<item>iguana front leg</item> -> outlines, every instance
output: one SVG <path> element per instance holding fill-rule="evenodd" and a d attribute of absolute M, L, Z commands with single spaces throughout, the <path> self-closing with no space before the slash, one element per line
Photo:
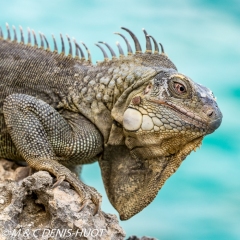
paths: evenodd
<path fill-rule="evenodd" d="M 69 169 L 64 166 L 70 163 L 74 165 L 81 164 L 81 161 L 85 161 L 92 158 L 102 151 L 102 138 L 95 126 L 83 117 L 77 114 L 73 115 L 72 120 L 68 117 L 65 119 L 53 108 L 43 101 L 31 96 L 23 94 L 12 94 L 5 99 L 3 107 L 4 116 L 8 131 L 17 150 L 27 163 L 32 167 L 38 170 L 46 170 L 56 176 L 60 181 L 65 178 L 75 189 L 79 194 L 83 201 L 90 199 L 98 206 L 101 201 L 101 197 L 94 188 L 88 186 L 81 182 Z"/>

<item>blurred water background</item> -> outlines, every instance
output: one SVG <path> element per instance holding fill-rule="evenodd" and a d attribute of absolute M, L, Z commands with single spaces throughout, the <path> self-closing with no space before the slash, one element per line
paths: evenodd
<path fill-rule="evenodd" d="M 56 36 L 61 32 L 86 43 L 90 49 L 94 61 L 103 59 L 102 52 L 93 44 L 103 39 L 113 46 L 118 39 L 126 52 L 125 44 L 119 36 L 112 34 L 116 31 L 121 31 L 119 27 L 124 26 L 132 30 L 138 36 L 143 48 L 145 44 L 144 36 L 141 29 L 144 28 L 159 41 L 164 45 L 166 53 L 175 64 L 179 71 L 189 76 L 195 81 L 210 88 L 217 97 L 219 106 L 223 113 L 223 122 L 220 128 L 213 134 L 206 137 L 200 150 L 190 155 L 182 164 L 180 168 L 166 183 L 156 198 L 148 207 L 128 221 L 120 222 L 121 226 L 125 229 L 127 236 L 135 234 L 139 236 L 146 235 L 163 240 L 226 240 L 235 240 L 240 239 L 240 154 L 239 146 L 240 94 L 240 0 L 197 0 L 193 1 L 189 0 L 165 0 L 134 0 L 130 1 L 122 0 L 90 0 L 86 1 L 46 0 L 36 1 L 30 0 L 0 1 L 0 24 L 4 28 L 5 22 L 16 26 L 21 25 L 26 32 L 27 27 L 40 31 L 50 38 L 53 32 Z M 110 204 L 105 193 L 100 174 L 99 165 L 96 163 L 83 168 L 83 178 L 86 183 L 96 188 L 103 196 L 102 210 L 111 213 L 117 213 Z M 61 39 L 57 38 L 59 44 Z"/>

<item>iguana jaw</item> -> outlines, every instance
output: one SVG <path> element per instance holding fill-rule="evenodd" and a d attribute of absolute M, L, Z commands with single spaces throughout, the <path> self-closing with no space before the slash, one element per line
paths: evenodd
<path fill-rule="evenodd" d="M 194 121 L 194 120 L 200 123 L 204 126 L 205 125 L 207 125 L 207 121 L 204 121 L 203 119 L 191 112 L 188 112 L 184 109 L 177 106 L 177 105 L 163 100 L 153 99 L 152 100 L 151 98 L 147 100 L 150 102 L 151 102 L 163 105 L 171 109 L 179 114 L 185 115 L 186 116 Z"/>

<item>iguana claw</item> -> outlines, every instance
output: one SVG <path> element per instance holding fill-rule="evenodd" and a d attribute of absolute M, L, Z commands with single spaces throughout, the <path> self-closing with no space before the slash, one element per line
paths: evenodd
<path fill-rule="evenodd" d="M 56 182 L 53 184 L 52 188 L 56 188 L 58 186 L 65 180 L 65 176 L 63 175 L 58 177 Z"/>

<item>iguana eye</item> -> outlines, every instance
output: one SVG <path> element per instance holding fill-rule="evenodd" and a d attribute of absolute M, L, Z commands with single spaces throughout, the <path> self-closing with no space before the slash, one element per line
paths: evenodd
<path fill-rule="evenodd" d="M 174 82 L 174 87 L 177 93 L 181 94 L 186 93 L 186 89 L 184 85 L 180 83 L 176 82 Z"/>
<path fill-rule="evenodd" d="M 170 93 L 173 97 L 180 98 L 189 98 L 191 94 L 191 86 L 187 80 L 183 78 L 177 77 L 173 77 L 169 80 L 168 84 L 169 88 L 168 88 Z"/>

